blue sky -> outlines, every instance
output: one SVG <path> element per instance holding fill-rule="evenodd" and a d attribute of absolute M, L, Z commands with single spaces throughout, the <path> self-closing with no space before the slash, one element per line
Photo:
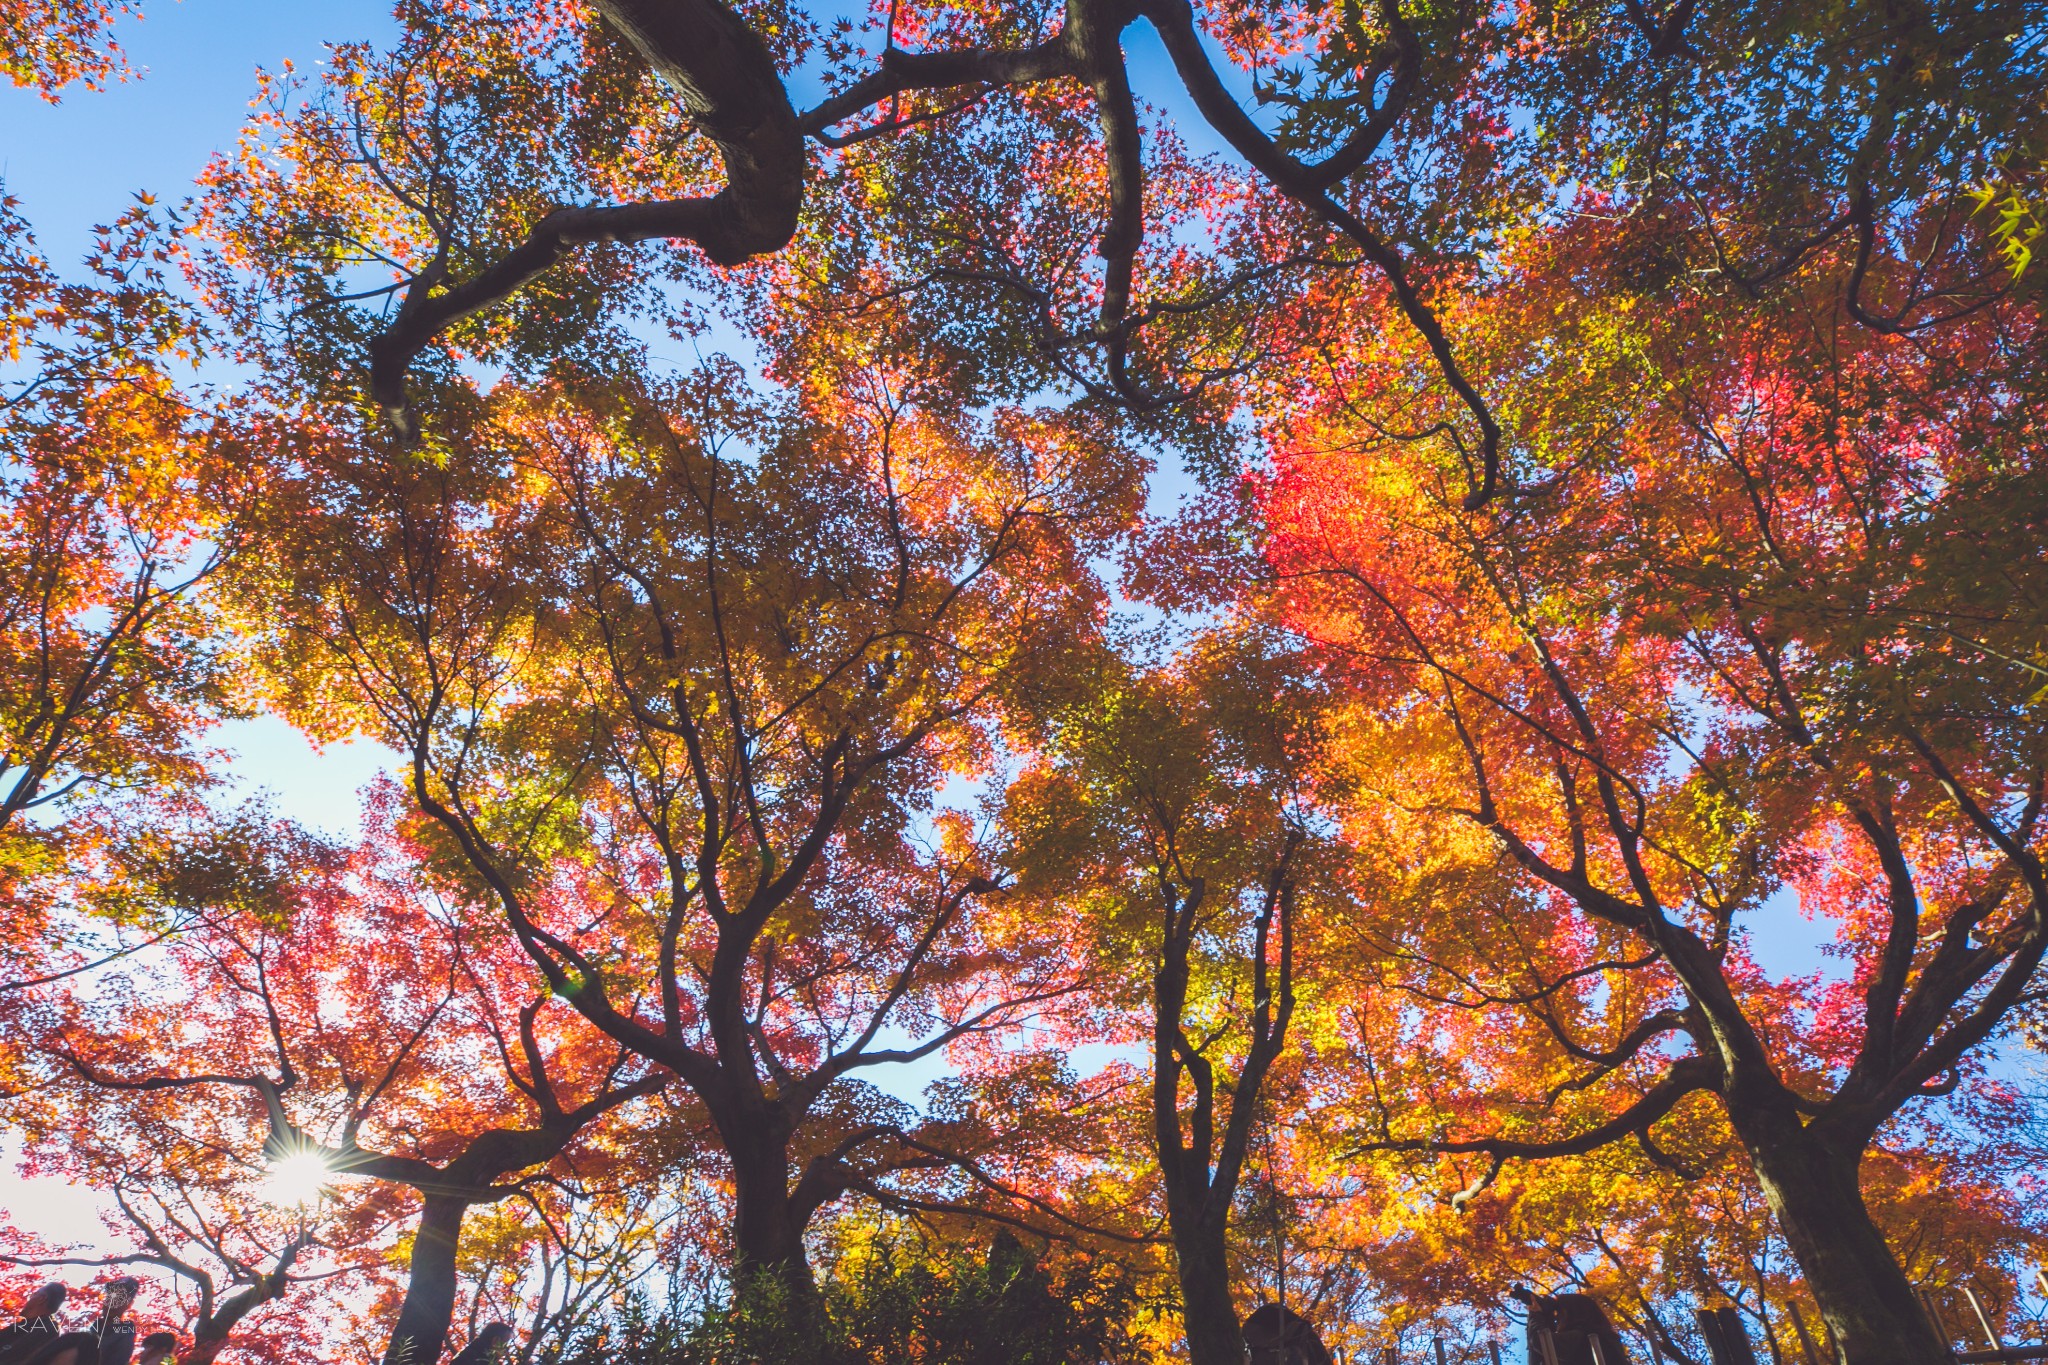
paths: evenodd
<path fill-rule="evenodd" d="M 233 146 L 257 88 L 257 72 L 290 61 L 308 72 L 325 58 L 325 43 L 377 38 L 397 31 L 385 0 L 154 0 L 143 18 L 123 20 L 116 35 L 137 75 L 97 91 L 73 86 L 55 106 L 32 93 L 0 84 L 0 183 L 17 198 L 45 253 L 64 269 L 89 247 L 94 227 L 117 217 L 140 191 L 172 204 L 185 196 L 213 153 Z M 340 835 L 356 829 L 357 792 L 392 756 L 362 742 L 316 750 L 286 725 L 268 719 L 223 726 L 215 740 L 235 753 L 234 771 L 245 786 L 269 789 L 281 813 Z M 1149 28 L 1131 34 L 1132 55 L 1143 84 L 1158 97 L 1179 93 L 1178 83 Z M 1154 505 L 1164 512 L 1188 484 L 1168 459 Z M 1199 128 L 1198 118 L 1175 121 Z M 851 14 L 865 8 L 850 0 Z"/>
<path fill-rule="evenodd" d="M 256 86 L 255 71 L 289 59 L 306 68 L 324 58 L 323 41 L 377 36 L 393 29 L 387 7 L 372 0 L 161 0 L 150 5 L 145 19 L 123 21 L 117 36 L 141 76 L 94 93 L 73 86 L 54 107 L 27 91 L 0 86 L 0 172 L 48 251 L 61 261 L 86 246 L 92 226 L 118 215 L 135 191 L 148 190 L 169 201 L 181 196 L 214 150 L 232 145 Z"/>
<path fill-rule="evenodd" d="M 327 40 L 373 37 L 393 30 L 387 6 L 367 0 L 163 0 L 150 6 L 146 18 L 122 22 L 117 35 L 139 75 L 97 92 L 73 87 L 55 106 L 26 91 L 0 85 L 0 180 L 19 201 L 44 250 L 63 269 L 90 244 L 93 227 L 117 216 L 137 192 L 148 191 L 167 203 L 182 198 L 213 152 L 233 145 L 256 88 L 256 71 L 291 60 L 305 70 L 322 60 Z M 355 829 L 358 789 L 382 767 L 387 757 L 368 744 L 333 745 L 323 754 L 281 722 L 260 720 L 224 726 L 215 740 L 236 753 L 235 773 L 245 786 L 271 789 L 281 812 L 338 834 Z"/>
<path fill-rule="evenodd" d="M 0 183 L 19 201 L 45 252 L 63 269 L 88 248 L 94 226 L 116 217 L 141 190 L 172 203 L 181 198 L 214 151 L 232 145 L 256 87 L 255 71 L 290 59 L 307 68 L 323 58 L 323 40 L 373 36 L 391 28 L 387 7 L 356 0 L 157 0 L 145 20 L 123 22 L 117 36 L 140 75 L 97 92 L 73 87 L 57 105 L 0 82 Z M 235 751 L 234 772 L 242 786 L 269 788 L 283 813 L 338 834 L 357 827 L 357 790 L 381 768 L 386 757 L 367 744 L 332 746 L 322 754 L 280 721 L 260 720 L 226 725 L 214 738 Z M 50 1179 L 22 1180 L 13 1171 L 15 1144 L 0 1141 L 0 1205 L 20 1228 L 61 1241 L 95 1236 L 93 1194 Z"/>

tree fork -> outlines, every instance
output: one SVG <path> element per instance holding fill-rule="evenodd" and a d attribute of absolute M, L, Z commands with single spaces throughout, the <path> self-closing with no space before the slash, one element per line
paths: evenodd
<path fill-rule="evenodd" d="M 672 89 L 717 148 L 727 174 L 727 186 L 709 198 L 559 209 L 545 217 L 513 251 L 467 281 L 448 286 L 437 262 L 412 280 L 393 324 L 371 342 L 370 395 L 399 433 L 412 438 L 418 430 L 405 393 L 410 362 L 447 327 L 519 290 L 576 246 L 605 241 L 634 242 L 659 238 L 694 240 L 712 262 L 726 267 L 782 249 L 793 237 L 801 204 L 806 160 L 803 133 L 767 46 L 738 15 L 717 0 L 593 0 L 593 8 L 628 40 Z"/>
<path fill-rule="evenodd" d="M 1866 1208 L 1859 1184 L 1861 1149 L 1839 1151 L 1789 1112 L 1760 1111 L 1730 1103 L 1728 1110 L 1733 1127 L 1750 1155 L 1759 1183 L 1816 1301 L 1843 1365 L 1950 1365 L 1952 1353 L 1922 1309 L 1913 1288 Z"/>

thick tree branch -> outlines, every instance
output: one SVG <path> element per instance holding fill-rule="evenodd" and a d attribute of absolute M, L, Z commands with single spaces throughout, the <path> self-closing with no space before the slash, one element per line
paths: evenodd
<path fill-rule="evenodd" d="M 1504 1163 L 1508 1160 L 1536 1160 L 1586 1154 L 1617 1140 L 1644 1131 L 1673 1111 L 1682 1099 L 1695 1092 L 1714 1090 L 1718 1079 L 1717 1069 L 1703 1058 L 1691 1057 L 1678 1062 L 1637 1100 L 1606 1121 L 1573 1136 L 1547 1141 L 1528 1141 L 1496 1137 L 1463 1139 L 1384 1139 L 1360 1144 L 1351 1150 L 1357 1153 L 1378 1151 L 1441 1154 L 1484 1154 Z"/>
<path fill-rule="evenodd" d="M 520 245 L 467 280 L 450 285 L 436 264 L 411 282 L 394 322 L 371 345 L 370 389 L 373 399 L 402 434 L 418 430 L 404 392 L 407 369 L 418 353 L 455 322 L 508 297 L 578 246 L 604 241 L 633 242 L 659 238 L 693 241 L 714 264 L 729 266 L 783 248 L 795 233 L 806 163 L 802 134 L 769 50 L 744 20 L 718 0 L 591 0 L 599 15 L 622 33 L 681 98 L 693 121 L 716 145 L 727 175 L 727 186 L 709 198 L 559 209 L 537 224 Z"/>

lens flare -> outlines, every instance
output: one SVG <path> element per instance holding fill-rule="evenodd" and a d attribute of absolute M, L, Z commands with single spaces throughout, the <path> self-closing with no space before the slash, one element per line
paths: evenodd
<path fill-rule="evenodd" d="M 280 1207 L 302 1208 L 317 1201 L 326 1189 L 332 1174 L 325 1160 L 317 1153 L 301 1152 L 285 1156 L 271 1164 L 263 1183 L 263 1196 L 267 1202 Z"/>

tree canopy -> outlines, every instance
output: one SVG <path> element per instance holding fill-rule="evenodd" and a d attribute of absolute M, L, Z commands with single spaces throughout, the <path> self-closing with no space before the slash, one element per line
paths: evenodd
<path fill-rule="evenodd" d="M 1571 1314 L 1606 1315 L 1608 1349 L 1724 1365 L 1734 1322 L 1778 1364 L 1930 1365 L 2037 1335 L 2048 1310 L 2048 971 L 2048 340 L 2040 316 L 2048 15 L 2021 0 L 1621 0 L 796 4 L 785 0 L 401 0 L 333 38 L 318 66 L 269 68 L 202 175 L 112 217 L 76 270 L 45 255 L 21 203 L 0 213 L 0 1132 L 25 1173 L 89 1189 L 105 1227 L 60 1244 L 0 1221 L 0 1276 L 26 1303 L 0 1358 L 48 1333 L 74 1365 L 132 1348 L 155 1360 L 1042 1362 L 1312 1360 L 1575 1350 Z M 308 829 L 240 788 L 220 735 L 253 718 L 390 755 L 352 831 Z M 138 79 L 119 43 L 140 5 L 36 0 L 0 15 L 0 70 L 52 103 Z M 104 1282 L 91 1320 L 28 1293 L 49 1274 Z"/>

